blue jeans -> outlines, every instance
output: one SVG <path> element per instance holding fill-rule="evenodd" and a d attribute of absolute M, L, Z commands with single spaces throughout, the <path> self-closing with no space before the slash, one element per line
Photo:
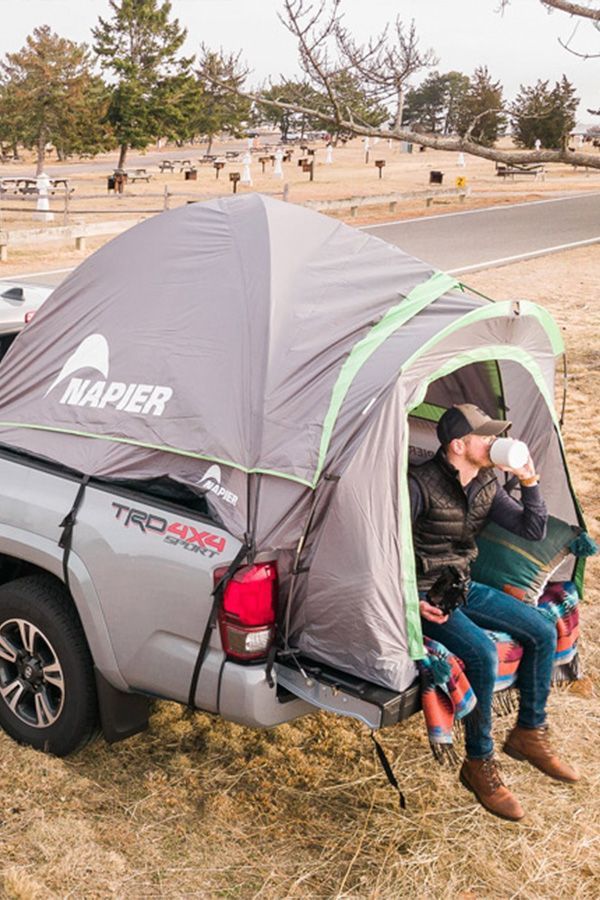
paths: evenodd
<path fill-rule="evenodd" d="M 497 671 L 497 655 L 495 645 L 482 629 L 505 631 L 523 646 L 523 655 L 518 671 L 517 685 L 520 692 L 518 724 L 527 728 L 536 728 L 545 724 L 545 709 L 550 687 L 556 644 L 556 627 L 538 610 L 500 591 L 472 581 L 465 606 L 453 611 L 445 623 L 437 625 L 422 618 L 423 633 L 429 637 L 443 644 L 449 651 L 464 661 L 467 675 L 478 701 L 475 711 L 465 720 L 466 751 L 469 758 L 486 758 L 493 754 L 492 723 L 493 690 Z"/>

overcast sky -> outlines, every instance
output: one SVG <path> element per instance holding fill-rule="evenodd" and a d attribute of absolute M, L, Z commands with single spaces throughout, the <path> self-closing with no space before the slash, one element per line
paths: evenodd
<path fill-rule="evenodd" d="M 537 0 L 514 0 L 502 17 L 496 11 L 501 0 L 341 0 L 347 23 L 358 38 L 364 39 L 378 31 L 398 14 L 407 22 L 414 17 L 423 47 L 432 47 L 438 56 L 440 72 L 455 69 L 470 74 L 477 65 L 486 64 L 492 75 L 504 85 L 506 98 L 513 99 L 521 84 L 532 84 L 539 78 L 557 80 L 564 73 L 575 86 L 581 101 L 577 116 L 580 122 L 593 121 L 585 109 L 600 107 L 600 59 L 582 60 L 564 50 L 557 41 L 560 37 L 566 42 L 576 30 L 570 45 L 580 53 L 600 52 L 600 33 L 591 22 L 573 20 L 559 12 L 548 14 Z M 281 8 L 281 0 L 172 0 L 173 13 L 188 30 L 186 50 L 194 52 L 202 41 L 214 48 L 221 46 L 230 51 L 240 50 L 256 81 L 281 74 L 293 75 L 297 72 L 294 40 L 277 20 L 277 10 Z M 0 55 L 20 49 L 26 37 L 37 25 L 48 24 L 60 35 L 78 41 L 90 41 L 90 29 L 100 16 L 109 16 L 109 0 L 0 0 Z"/>

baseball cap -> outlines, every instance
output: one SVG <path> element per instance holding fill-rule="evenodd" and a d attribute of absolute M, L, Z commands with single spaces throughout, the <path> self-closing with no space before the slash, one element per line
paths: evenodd
<path fill-rule="evenodd" d="M 441 445 L 446 445 L 456 438 L 461 438 L 469 434 L 474 434 L 484 436 L 500 435 L 511 427 L 511 422 L 504 420 L 494 420 L 476 405 L 467 403 L 453 406 L 442 415 L 437 425 L 437 435 Z"/>

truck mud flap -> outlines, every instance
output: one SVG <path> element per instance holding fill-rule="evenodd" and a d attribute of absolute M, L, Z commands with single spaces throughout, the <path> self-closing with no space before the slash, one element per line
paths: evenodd
<path fill-rule="evenodd" d="M 301 655 L 291 659 L 275 661 L 278 690 L 286 691 L 324 710 L 358 719 L 372 729 L 387 727 L 407 718 L 421 709 L 420 686 L 418 679 L 403 692 L 396 692 L 332 668 Z"/>

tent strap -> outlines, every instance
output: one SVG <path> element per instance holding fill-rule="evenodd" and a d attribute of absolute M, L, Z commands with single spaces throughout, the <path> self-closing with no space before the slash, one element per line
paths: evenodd
<path fill-rule="evenodd" d="M 188 697 L 188 708 L 192 711 L 196 709 L 195 702 L 195 695 L 201 669 L 207 655 L 211 636 L 216 626 L 218 610 L 222 599 L 224 590 L 242 562 L 246 559 L 250 565 L 254 555 L 252 543 L 244 542 L 233 560 L 212 591 L 212 603 L 211 608 L 194 667 Z"/>
<path fill-rule="evenodd" d="M 568 383 L 568 374 L 566 353 L 563 353 L 563 384 L 562 399 L 561 410 L 559 418 L 559 425 L 562 430 L 565 416 L 567 393 Z"/>
<path fill-rule="evenodd" d="M 301 565 L 301 558 L 305 543 L 314 520 L 320 496 L 317 487 L 315 487 L 304 526 L 296 547 L 285 604 L 279 616 L 279 622 L 282 627 L 278 632 L 282 639 L 273 643 L 268 654 L 266 669 L 266 678 L 270 687 L 275 686 L 272 671 L 277 655 L 291 656 L 306 680 L 306 674 L 302 669 L 294 656 L 298 651 L 289 647 L 289 638 L 292 598 L 297 576 L 308 572 L 310 567 Z M 322 480 L 336 483 L 339 479 L 339 475 L 328 474 L 323 476 Z"/>
<path fill-rule="evenodd" d="M 291 601 L 296 578 L 298 574 L 308 571 L 308 567 L 301 567 L 301 557 L 311 526 L 312 526 L 320 496 L 315 488 L 308 513 L 302 533 L 297 544 L 286 601 L 285 610 L 284 649 L 289 649 L 288 645 L 291 609 Z M 328 474 L 323 476 L 323 481 L 335 482 L 339 481 L 339 475 L 332 475 Z"/>
<path fill-rule="evenodd" d="M 400 787 L 391 765 L 383 748 L 376 738 L 373 730 L 371 730 L 370 735 L 375 747 L 378 759 L 392 788 L 397 791 L 399 798 L 399 803 L 402 810 L 406 809 L 406 804 L 405 797 Z"/>
<path fill-rule="evenodd" d="M 64 550 L 62 563 L 63 573 L 63 579 L 66 587 L 70 590 L 68 567 L 68 563 L 71 551 L 73 530 L 77 519 L 77 514 L 85 493 L 85 489 L 90 479 L 90 475 L 84 475 L 81 481 L 73 503 L 71 508 L 61 522 L 59 527 L 63 529 L 57 545 Z"/>

